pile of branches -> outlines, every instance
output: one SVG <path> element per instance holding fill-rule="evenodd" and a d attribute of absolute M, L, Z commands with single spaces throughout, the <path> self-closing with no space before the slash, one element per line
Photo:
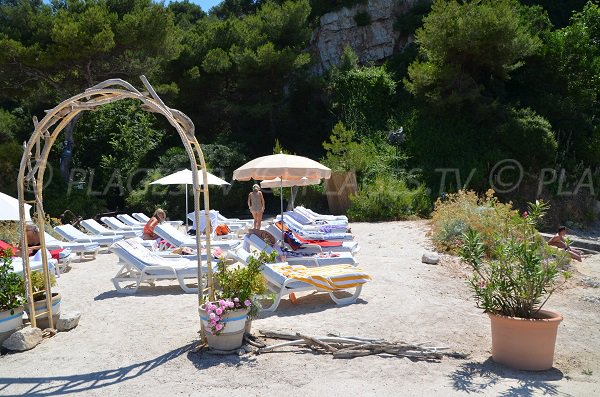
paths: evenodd
<path fill-rule="evenodd" d="M 415 361 L 440 361 L 442 357 L 467 358 L 467 354 L 456 352 L 448 352 L 448 347 L 441 347 L 431 346 L 427 343 L 413 344 L 402 342 L 387 342 L 381 339 L 371 339 L 347 336 L 343 337 L 332 334 L 316 337 L 308 336 L 300 333 L 290 334 L 276 331 L 260 330 L 261 336 L 268 339 L 278 339 L 287 341 L 271 345 L 254 345 L 259 348 L 254 353 L 259 354 L 271 352 L 277 349 L 292 346 L 304 346 L 309 348 L 314 352 L 333 355 L 333 358 L 345 359 L 373 355 L 381 355 L 405 357 Z"/>

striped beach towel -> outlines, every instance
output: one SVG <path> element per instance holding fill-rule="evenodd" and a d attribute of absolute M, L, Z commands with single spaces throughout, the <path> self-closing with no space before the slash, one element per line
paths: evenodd
<path fill-rule="evenodd" d="M 308 267 L 300 265 L 277 264 L 269 265 L 275 271 L 289 278 L 310 284 L 322 290 L 331 291 L 346 289 L 356 287 L 369 281 L 372 278 L 360 268 L 349 265 L 331 265 L 319 267 Z"/>

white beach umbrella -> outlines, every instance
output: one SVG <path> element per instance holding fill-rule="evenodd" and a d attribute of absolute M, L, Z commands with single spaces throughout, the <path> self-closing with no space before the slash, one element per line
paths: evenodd
<path fill-rule="evenodd" d="M 313 179 L 329 179 L 331 175 L 331 169 L 315 161 L 305 157 L 280 153 L 261 157 L 254 159 L 235 170 L 233 174 L 233 179 L 243 181 L 247 181 L 251 179 L 258 180 L 267 180 L 279 178 L 281 193 L 280 197 L 281 213 L 281 220 L 283 223 L 283 180 L 301 180 L 302 178 Z"/>
<path fill-rule="evenodd" d="M 19 210 L 19 201 L 16 199 L 10 196 L 0 192 L 0 220 L 13 221 L 20 221 Z M 25 209 L 26 221 L 31 221 L 30 213 L 31 205 L 25 203 Z"/>
<path fill-rule="evenodd" d="M 186 223 L 186 231 L 188 227 L 188 220 L 187 216 L 188 212 L 188 185 L 193 185 L 193 175 L 192 171 L 188 169 L 184 169 L 171 174 L 150 183 L 150 184 L 171 185 L 177 185 L 181 184 L 185 185 L 185 191 L 186 217 L 185 215 Z M 228 182 L 208 172 L 207 173 L 207 182 L 204 181 L 202 172 L 198 171 L 198 179 L 200 185 L 229 185 Z"/>

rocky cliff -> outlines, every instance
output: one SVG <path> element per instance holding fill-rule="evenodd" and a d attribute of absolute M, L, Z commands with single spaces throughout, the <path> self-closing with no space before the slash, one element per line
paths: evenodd
<path fill-rule="evenodd" d="M 361 63 L 380 61 L 390 56 L 396 51 L 401 50 L 408 42 L 412 41 L 412 37 L 401 37 L 394 29 L 394 24 L 398 16 L 408 11 L 418 0 L 368 0 L 367 4 L 362 4 L 321 15 L 319 26 L 314 32 L 311 47 L 315 62 L 315 73 L 320 74 L 339 63 L 345 47 L 350 46 L 356 53 Z M 367 18 L 367 22 L 360 27 L 356 20 L 361 21 L 361 16 L 363 21 Z"/>

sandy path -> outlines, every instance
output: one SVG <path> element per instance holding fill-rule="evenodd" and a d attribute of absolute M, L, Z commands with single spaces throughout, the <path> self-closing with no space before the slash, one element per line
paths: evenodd
<path fill-rule="evenodd" d="M 115 293 L 110 278 L 119 270 L 114 254 L 104 254 L 94 261 L 74 264 L 74 268 L 58 280 L 63 297 L 63 310 L 78 310 L 83 312 L 79 327 L 67 333 L 60 333 L 29 352 L 0 356 L 0 395 L 79 395 L 83 396 L 144 395 L 316 396 L 393 395 L 464 395 L 468 393 L 486 395 L 592 395 L 600 393 L 600 303 L 584 301 L 582 297 L 600 297 L 600 288 L 583 287 L 579 273 L 566 290 L 551 299 L 549 306 L 562 312 L 565 318 L 559 329 L 555 369 L 539 373 L 511 371 L 493 363 L 489 357 L 490 340 L 488 319 L 475 308 L 456 261 L 444 256 L 441 266 L 423 265 L 419 258 L 429 246 L 426 221 L 377 224 L 353 224 L 352 229 L 362 248 L 358 256 L 361 265 L 375 280 L 365 287 L 358 304 L 337 308 L 324 293 L 302 296 L 297 307 L 285 299 L 275 313 L 255 321 L 254 329 L 279 329 L 316 335 L 329 333 L 420 342 L 428 341 L 472 354 L 468 360 L 445 359 L 439 363 L 412 362 L 406 359 L 374 357 L 338 360 L 293 348 L 281 353 L 224 357 L 192 353 L 191 348 L 197 339 L 198 318 L 195 295 L 183 294 L 176 283 L 160 282 L 156 288 L 145 288 L 132 297 Z M 591 257 L 577 268 L 581 273 L 600 278 L 600 258 Z"/>

